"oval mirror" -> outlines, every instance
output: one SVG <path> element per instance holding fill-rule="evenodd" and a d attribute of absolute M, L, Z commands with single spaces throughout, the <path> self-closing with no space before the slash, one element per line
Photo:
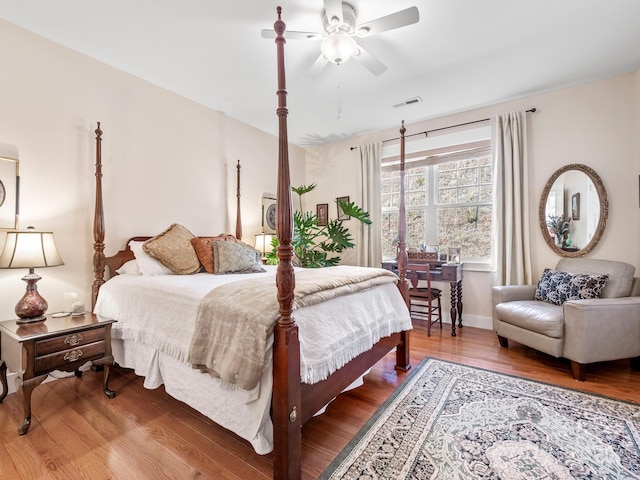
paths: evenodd
<path fill-rule="evenodd" d="M 546 184 L 541 197 L 539 209 L 539 221 L 543 236 L 547 244 L 558 254 L 565 257 L 580 257 L 590 252 L 596 245 L 603 234 L 608 216 L 608 201 L 606 191 L 600 178 L 591 167 L 580 164 L 570 164 L 561 168 L 554 173 Z"/>

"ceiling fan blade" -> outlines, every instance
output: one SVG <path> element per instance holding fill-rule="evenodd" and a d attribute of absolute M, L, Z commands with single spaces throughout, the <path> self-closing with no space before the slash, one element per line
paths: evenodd
<path fill-rule="evenodd" d="M 419 21 L 419 12 L 417 7 L 414 6 L 394 13 L 356 26 L 356 35 L 361 36 L 369 36 L 416 23 Z"/>
<path fill-rule="evenodd" d="M 316 32 L 312 32 L 294 31 L 286 30 L 284 34 L 285 39 L 300 40 L 310 40 L 321 39 L 323 36 L 323 34 Z M 261 32 L 262 38 L 269 39 L 275 39 L 276 35 L 274 30 L 264 29 Z"/>
<path fill-rule="evenodd" d="M 343 9 L 341 0 L 324 0 L 325 10 L 327 19 L 330 25 L 336 26 L 343 23 Z"/>
<path fill-rule="evenodd" d="M 323 54 L 320 54 L 320 55 L 309 69 L 309 75 L 314 75 L 318 74 L 326 67 L 327 63 L 329 63 L 327 59 L 325 58 Z"/>
<path fill-rule="evenodd" d="M 360 46 L 358 46 L 359 52 L 358 54 L 353 56 L 352 58 L 369 70 L 373 75 L 378 76 L 385 72 L 388 67 Z"/>

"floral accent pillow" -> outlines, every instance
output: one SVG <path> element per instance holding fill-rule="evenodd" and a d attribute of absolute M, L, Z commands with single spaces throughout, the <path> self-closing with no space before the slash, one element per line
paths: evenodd
<path fill-rule="evenodd" d="M 602 290 L 609 277 L 609 274 L 577 274 L 557 271 L 547 268 L 544 271 L 537 285 L 535 295 L 535 299 L 558 305 L 562 305 L 565 301 L 572 300 L 588 299 L 599 298 Z"/>
<path fill-rule="evenodd" d="M 214 254 L 214 274 L 246 273 L 263 272 L 267 271 L 261 266 L 260 256 L 260 252 L 247 244 L 216 240 L 212 243 Z"/>

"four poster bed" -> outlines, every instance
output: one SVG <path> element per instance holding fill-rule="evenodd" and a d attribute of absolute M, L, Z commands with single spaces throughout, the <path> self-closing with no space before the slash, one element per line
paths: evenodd
<path fill-rule="evenodd" d="M 96 131 L 96 199 L 94 221 L 94 280 L 92 288 L 92 308 L 98 317 L 115 319 L 112 344 L 115 362 L 145 377 L 145 387 L 155 388 L 163 384 L 168 393 L 249 441 L 258 453 L 273 451 L 274 479 L 301 478 L 301 426 L 340 393 L 356 382 L 379 360 L 396 348 L 396 369 L 405 371 L 410 368 L 408 331 L 411 327 L 407 304 L 404 192 L 404 124 L 401 129 L 401 164 L 398 278 L 381 268 L 333 267 L 321 269 L 299 269 L 293 267 L 291 188 L 289 170 L 284 55 L 284 24 L 279 6 L 274 27 L 277 35 L 279 147 L 277 201 L 278 266 L 264 266 L 244 275 L 213 275 L 199 271 L 186 275 L 145 274 L 140 249 L 171 231 L 180 230 L 173 225 L 164 233 L 153 237 L 131 237 L 124 249 L 108 259 L 104 254 L 105 230 L 102 193 L 101 131 L 99 122 Z M 207 350 L 201 344 L 212 341 L 203 332 L 214 335 L 219 323 L 242 325 L 258 323 L 262 327 L 256 340 L 245 330 L 222 332 L 223 343 L 215 344 L 234 360 Z M 208 249 L 213 245 L 218 268 L 229 243 L 242 246 L 241 241 L 239 180 L 241 167 L 238 163 L 238 212 L 235 238 L 229 235 L 209 241 Z M 235 342 L 249 344 L 249 349 L 234 357 Z M 202 323 L 213 314 L 216 322 Z M 106 266 L 112 278 L 105 282 Z M 252 351 L 258 351 L 257 359 L 249 358 Z M 349 280 L 343 280 L 342 273 L 350 273 Z M 326 296 L 328 290 L 340 292 Z"/>

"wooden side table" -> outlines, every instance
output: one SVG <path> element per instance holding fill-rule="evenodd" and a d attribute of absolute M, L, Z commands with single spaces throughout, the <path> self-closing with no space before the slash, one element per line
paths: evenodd
<path fill-rule="evenodd" d="M 56 318 L 48 314 L 45 321 L 29 324 L 16 324 L 16 320 L 0 321 L 1 348 L 0 373 L 0 382 L 3 387 L 0 403 L 7 394 L 6 370 L 17 372 L 16 389 L 23 403 L 25 419 L 18 429 L 20 435 L 27 434 L 31 421 L 31 396 L 35 387 L 41 384 L 52 370 L 74 371 L 77 377 L 81 375 L 80 367 L 90 360 L 94 365 L 104 365 L 103 391 L 108 398 L 115 398 L 116 392 L 108 388 L 109 375 L 114 362 L 111 349 L 111 328 L 113 320 L 99 321 L 91 312 L 80 316 L 69 316 Z"/>

